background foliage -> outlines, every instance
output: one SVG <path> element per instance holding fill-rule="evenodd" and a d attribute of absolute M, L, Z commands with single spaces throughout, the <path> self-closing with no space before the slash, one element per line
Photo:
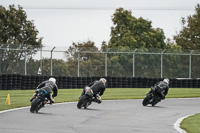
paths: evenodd
<path fill-rule="evenodd" d="M 161 67 L 160 69 L 161 58 L 161 54 L 145 54 L 146 53 L 160 53 L 164 50 L 165 55 L 163 55 L 164 62 L 163 66 L 164 73 L 163 77 L 175 78 L 179 77 L 184 78 L 188 78 L 189 62 L 189 57 L 190 53 L 194 54 L 198 54 L 200 34 L 199 32 L 200 14 L 200 7 L 198 3 L 196 7 L 196 12 L 192 15 L 182 19 L 183 25 L 182 31 L 174 37 L 174 42 L 168 38 L 166 41 L 163 30 L 159 28 L 152 28 L 152 22 L 144 19 L 142 17 L 136 18 L 132 12 L 121 8 L 116 9 L 112 17 L 113 26 L 111 28 L 110 39 L 108 43 L 102 41 L 102 45 L 99 50 L 92 41 L 73 43 L 68 49 L 64 49 L 66 59 L 53 59 L 53 75 L 58 76 L 77 76 L 78 70 L 78 62 L 80 66 L 79 71 L 80 76 L 105 76 L 105 62 L 107 62 L 107 75 L 110 76 L 133 77 L 133 63 L 135 63 L 135 76 L 140 77 L 160 77 Z M 22 74 L 24 73 L 25 59 L 27 64 L 27 74 L 32 75 L 36 75 L 41 63 L 42 63 L 42 75 L 50 75 L 51 63 L 50 57 L 39 60 L 34 59 L 33 57 L 42 46 L 42 38 L 38 38 L 38 32 L 33 21 L 27 20 L 27 14 L 19 5 L 17 10 L 12 4 L 8 10 L 1 6 L 0 7 L 0 44 L 4 45 L 0 51 L 0 72 L 9 74 L 17 73 Z M 200 70 L 197 62 L 200 62 L 200 57 L 192 54 L 192 78 L 199 77 Z M 166 55 L 171 52 L 172 53 L 187 54 L 183 56 L 177 55 Z M 133 54 L 135 49 L 139 52 L 143 52 L 144 54 Z M 13 44 L 16 48 L 21 50 L 11 50 Z M 110 53 L 106 53 L 107 50 Z"/>

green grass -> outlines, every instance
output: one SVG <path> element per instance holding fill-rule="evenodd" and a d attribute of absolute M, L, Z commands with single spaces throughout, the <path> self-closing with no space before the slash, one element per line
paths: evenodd
<path fill-rule="evenodd" d="M 19 107 L 30 106 L 30 102 L 29 101 L 32 96 L 34 92 L 34 90 L 0 90 L 0 111 Z M 103 100 L 125 99 L 143 99 L 150 89 L 148 88 L 107 88 L 103 96 L 102 97 Z M 166 98 L 177 98 L 196 97 L 200 97 L 200 88 L 170 88 L 169 92 Z M 56 103 L 65 102 L 77 101 L 82 91 L 82 89 L 59 89 L 57 98 L 55 96 Z M 9 94 L 10 92 L 11 101 L 11 105 L 5 105 L 6 100 L 8 92 Z"/>
<path fill-rule="evenodd" d="M 29 101 L 32 97 L 35 90 L 1 90 L 0 93 L 0 111 L 9 109 L 21 107 L 30 106 L 30 101 Z M 81 94 L 81 90 L 79 89 L 59 89 L 57 98 L 55 96 L 56 103 L 65 102 L 75 101 L 77 100 L 79 95 Z M 5 105 L 8 93 L 10 93 L 10 97 L 11 105 Z"/>
<path fill-rule="evenodd" d="M 34 90 L 0 90 L 0 111 L 15 108 L 21 107 L 30 106 L 30 100 L 34 92 Z M 149 92 L 150 88 L 107 88 L 102 97 L 103 100 L 125 99 L 143 99 L 148 92 Z M 185 98 L 196 97 L 200 97 L 200 88 L 170 88 L 168 94 L 166 98 Z M 77 101 L 82 91 L 82 89 L 59 89 L 57 98 L 55 96 L 56 103 L 67 102 Z M 200 131 L 199 127 L 200 121 L 200 116 L 199 114 L 185 119 L 181 124 L 181 128 L 183 128 L 190 133 L 199 133 Z M 11 104 L 12 105 L 5 105 L 6 100 L 8 92 L 9 94 L 10 92 Z"/>
<path fill-rule="evenodd" d="M 197 115 L 193 115 L 183 120 L 181 124 L 181 128 L 185 130 L 186 131 L 188 132 L 186 133 L 200 133 L 200 127 L 199 129 L 200 121 L 200 114 L 195 114 Z"/>

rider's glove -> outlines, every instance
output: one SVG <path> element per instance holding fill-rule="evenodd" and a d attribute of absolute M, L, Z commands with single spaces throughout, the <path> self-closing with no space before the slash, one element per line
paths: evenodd
<path fill-rule="evenodd" d="M 150 87 L 152 88 L 150 89 L 155 90 L 155 87 L 153 86 Z"/>

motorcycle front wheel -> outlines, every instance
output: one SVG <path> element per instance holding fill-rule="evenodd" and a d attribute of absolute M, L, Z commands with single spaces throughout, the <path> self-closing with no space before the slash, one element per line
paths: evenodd
<path fill-rule="evenodd" d="M 143 103 L 142 101 L 143 106 L 146 106 L 150 103 L 149 102 L 152 98 L 151 94 L 149 94 L 144 98 Z"/>
<path fill-rule="evenodd" d="M 81 109 L 82 108 L 84 103 L 88 98 L 88 96 L 87 95 L 83 95 L 79 100 L 77 106 L 77 108 Z"/>

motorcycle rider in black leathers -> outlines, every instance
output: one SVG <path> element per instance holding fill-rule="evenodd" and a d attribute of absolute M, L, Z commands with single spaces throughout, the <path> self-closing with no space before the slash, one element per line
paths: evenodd
<path fill-rule="evenodd" d="M 37 95 L 39 90 L 42 89 L 44 89 L 47 93 L 47 97 L 50 102 L 50 104 L 54 103 L 55 102 L 54 97 L 55 97 L 57 96 L 58 88 L 56 84 L 56 80 L 55 78 L 51 78 L 48 80 L 44 81 L 40 84 L 38 86 L 34 94 L 33 93 L 33 98 L 29 101 L 33 102 L 32 101 L 36 96 Z M 53 91 L 53 95 L 52 93 Z"/>
<path fill-rule="evenodd" d="M 156 95 L 157 93 L 159 100 L 158 98 L 159 101 L 165 99 L 165 97 L 168 93 L 169 87 L 169 79 L 165 78 L 164 80 L 159 82 L 155 84 L 153 88 L 155 88 L 156 92 Z"/>
<path fill-rule="evenodd" d="M 90 87 L 93 91 L 95 100 L 94 98 L 93 100 L 98 103 L 99 103 L 103 102 L 102 101 L 100 96 L 102 96 L 106 88 L 106 79 L 104 78 L 100 78 L 102 79 L 93 82 L 88 85 L 88 87 Z M 81 95 L 79 98 L 80 99 L 85 93 L 85 89 L 84 87 Z"/>

